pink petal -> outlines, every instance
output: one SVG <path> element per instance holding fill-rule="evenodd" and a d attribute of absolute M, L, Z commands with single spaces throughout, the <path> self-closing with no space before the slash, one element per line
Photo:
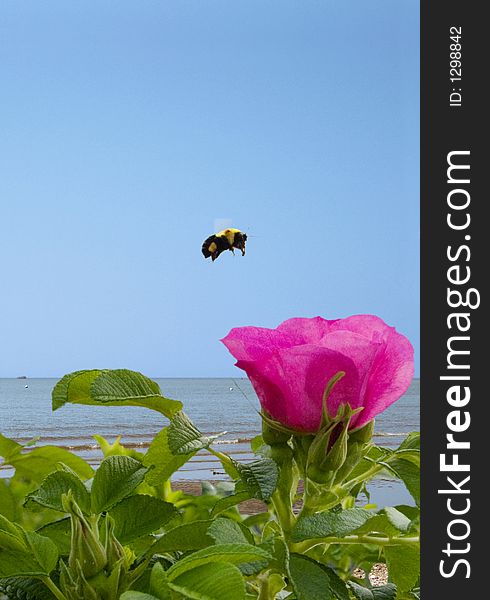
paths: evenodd
<path fill-rule="evenodd" d="M 345 330 L 353 332 L 363 336 L 374 342 L 379 342 L 387 339 L 394 328 L 389 326 L 380 318 L 374 315 L 355 315 L 342 319 L 341 319 L 332 324 L 331 331 L 338 330 L 344 331 Z"/>
<path fill-rule="evenodd" d="M 360 383 L 356 366 L 350 358 L 336 351 L 311 345 L 304 345 L 276 351 L 265 359 L 254 361 L 238 361 L 237 366 L 245 371 L 249 377 L 264 409 L 275 419 L 289 427 L 306 432 L 316 432 L 320 424 L 322 412 L 322 399 L 325 388 L 330 379 L 340 371 L 347 373 L 335 386 L 329 400 L 329 413 L 331 407 L 338 407 L 341 403 L 350 402 L 354 404 L 358 400 Z"/>
<path fill-rule="evenodd" d="M 292 338 L 286 334 L 274 329 L 248 326 L 249 327 L 241 327 L 232 329 L 225 338 L 220 340 L 237 360 L 256 360 L 265 358 L 278 349 L 290 347 L 294 345 Z"/>
<path fill-rule="evenodd" d="M 311 344 L 315 344 L 319 342 L 325 334 L 329 332 L 332 324 L 337 320 L 327 320 L 321 317 L 315 317 L 313 318 L 292 318 L 285 321 L 278 326 L 277 330 L 287 335 L 294 340 L 294 345 Z"/>
<path fill-rule="evenodd" d="M 385 344 L 377 355 L 372 366 L 363 401 L 364 409 L 351 424 L 357 428 L 365 424 L 387 408 L 403 395 L 412 381 L 414 372 L 413 355 L 413 347 L 406 337 L 392 329 L 386 336 Z"/>
<path fill-rule="evenodd" d="M 368 383 L 371 370 L 378 354 L 385 345 L 380 342 L 374 342 L 362 335 L 346 329 L 347 330 L 337 330 L 329 332 L 321 341 L 321 346 L 337 351 L 349 357 L 355 365 L 357 370 L 360 384 L 358 397 L 351 399 L 349 402 L 352 408 L 357 408 L 363 405 L 364 394 Z M 336 415 L 339 406 L 334 405 L 334 397 L 329 400 L 329 410 L 331 415 Z"/>

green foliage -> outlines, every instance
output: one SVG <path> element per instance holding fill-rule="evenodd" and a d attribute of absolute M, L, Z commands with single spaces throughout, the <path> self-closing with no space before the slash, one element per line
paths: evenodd
<path fill-rule="evenodd" d="M 118 406 L 140 406 L 156 410 L 169 419 L 183 407 L 181 402 L 169 399 L 162 395 L 158 384 L 139 373 L 123 369 L 117 370 L 90 370 L 78 371 L 67 375 L 60 380 L 55 387 L 52 394 L 52 407 L 55 411 L 67 403 Z"/>
<path fill-rule="evenodd" d="M 0 456 L 3 457 L 5 465 L 9 465 L 15 469 L 15 477 L 20 478 L 38 483 L 42 480 L 55 469 L 58 463 L 62 463 L 69 467 L 79 476 L 86 479 L 93 476 L 93 470 L 83 459 L 64 449 L 49 445 L 30 448 L 37 440 L 34 440 L 27 444 L 22 445 L 0 434 Z"/>
<path fill-rule="evenodd" d="M 274 460 L 267 458 L 263 458 L 246 464 L 242 464 L 236 463 L 235 466 L 246 489 L 253 497 L 266 501 L 270 499 L 278 484 L 279 470 Z"/>
<path fill-rule="evenodd" d="M 213 538 L 216 544 L 225 543 L 237 543 L 242 544 L 249 543 L 254 544 L 253 536 L 248 528 L 244 527 L 241 523 L 225 518 L 218 518 L 212 522 L 207 533 Z"/>
<path fill-rule="evenodd" d="M 214 544 L 214 539 L 208 534 L 208 530 L 213 521 L 211 520 L 203 520 L 182 524 L 166 532 L 157 540 L 152 548 L 152 552 L 157 553 L 161 553 L 181 551 L 181 552 L 197 550 L 208 547 L 210 545 Z"/>
<path fill-rule="evenodd" d="M 391 580 L 395 583 L 399 591 L 405 592 L 410 590 L 416 585 L 419 578 L 420 568 L 420 552 L 418 547 L 414 546 L 387 546 L 385 549 L 386 560 Z"/>
<path fill-rule="evenodd" d="M 16 510 L 16 503 L 15 498 L 10 487 L 4 479 L 0 479 L 0 514 L 6 517 L 10 520 L 15 520 Z"/>
<path fill-rule="evenodd" d="M 180 593 L 186 598 L 191 598 L 197 600 L 222 600 L 225 598 L 228 600 L 245 600 L 245 581 L 239 569 L 235 566 L 226 562 L 218 562 L 201 565 L 185 572 L 169 583 L 170 589 Z"/>
<path fill-rule="evenodd" d="M 92 483 L 91 492 L 91 498 L 92 512 L 96 514 L 107 510 L 126 497 L 143 481 L 147 470 L 140 462 L 127 456 L 111 456 L 104 459 L 97 470 Z"/>
<path fill-rule="evenodd" d="M 307 557 L 295 554 L 290 556 L 289 565 L 289 571 L 294 591 L 298 600 L 349 600 L 348 590 L 345 584 L 335 573 L 332 569 Z"/>
<path fill-rule="evenodd" d="M 62 495 L 71 491 L 77 503 L 83 512 L 89 515 L 91 508 L 90 494 L 81 479 L 69 468 L 61 463 L 58 470 L 51 473 L 46 477 L 39 488 L 27 496 L 24 506 L 36 511 L 37 506 L 48 508 L 62 512 L 65 512 L 61 502 Z"/>
<path fill-rule="evenodd" d="M 239 492 L 219 499 L 215 504 L 211 512 L 211 516 L 216 516 L 226 511 L 230 508 L 234 507 L 238 504 L 247 500 L 253 497 L 249 491 L 245 490 L 246 491 Z"/>
<path fill-rule="evenodd" d="M 300 517 L 297 521 L 291 533 L 291 537 L 293 541 L 297 542 L 305 540 L 332 536 L 339 537 L 343 537 L 351 533 L 360 527 L 373 516 L 373 511 L 366 510 L 361 508 L 352 508 L 339 512 L 331 511 L 327 511 Z"/>
<path fill-rule="evenodd" d="M 397 477 L 402 480 L 418 506 L 420 503 L 420 464 L 416 453 L 406 453 L 403 455 L 390 459 L 388 462 L 390 468 Z"/>
<path fill-rule="evenodd" d="M 53 600 L 56 598 L 41 580 L 35 578 L 25 577 L 11 577 L 9 578 L 0 579 L 0 592 L 4 594 L 9 600 Z"/>
<path fill-rule="evenodd" d="M 194 568 L 205 564 L 217 562 L 227 562 L 233 564 L 238 564 L 256 560 L 267 560 L 271 558 L 270 554 L 261 548 L 248 544 L 238 544 L 221 544 L 202 549 L 185 557 L 173 565 L 168 571 L 169 580 L 173 580 L 180 575 Z"/>
<path fill-rule="evenodd" d="M 397 593 L 397 589 L 395 585 L 390 583 L 382 586 L 374 587 L 364 587 L 355 582 L 349 582 L 349 586 L 354 596 L 358 600 L 395 600 Z"/>
<path fill-rule="evenodd" d="M 58 558 L 58 551 L 56 546 L 49 538 L 42 536 L 35 532 L 25 530 L 19 526 L 12 523 L 4 517 L 0 517 L 0 578 L 5 578 L 21 576 L 48 576 L 56 566 Z"/>
<path fill-rule="evenodd" d="M 187 454 L 181 454 L 175 455 L 171 452 L 168 441 L 168 426 L 158 433 L 152 442 L 143 460 L 143 464 L 148 467 L 152 467 L 152 469 L 147 477 L 147 482 L 152 485 L 157 485 L 167 480 L 197 452 L 193 451 Z"/>
<path fill-rule="evenodd" d="M 178 514 L 178 512 L 174 505 L 149 495 L 138 495 L 140 494 L 127 497 L 113 507 L 109 513 L 115 522 L 115 535 L 121 543 L 126 544 L 138 538 L 151 533 L 157 531 Z"/>
<path fill-rule="evenodd" d="M 37 530 L 38 533 L 52 540 L 58 549 L 59 554 L 67 556 L 70 552 L 71 546 L 71 529 L 70 518 L 66 517 L 57 521 L 54 521 L 45 525 Z"/>
<path fill-rule="evenodd" d="M 180 410 L 173 418 L 168 428 L 168 446 L 172 455 L 185 455 L 196 452 L 207 447 L 218 437 L 217 435 L 209 436 L 204 436 L 195 426 L 185 413 Z"/>
<path fill-rule="evenodd" d="M 157 384 L 141 374 L 125 370 L 76 371 L 60 380 L 53 391 L 53 410 L 70 403 L 110 406 L 143 406 L 163 414 L 170 422 L 156 435 L 146 453 L 125 448 L 119 436 L 113 443 L 95 435 L 104 457 L 95 472 L 81 457 L 53 446 L 37 446 L 37 439 L 23 445 L 0 435 L 0 457 L 15 470 L 12 479 L 0 481 L 0 595 L 17 600 L 225 600 L 417 600 L 419 596 L 419 500 L 420 434 L 413 433 L 394 451 L 370 443 L 371 428 L 344 437 L 341 466 L 319 458 L 323 470 L 298 487 L 298 480 L 307 474 L 314 436 L 305 436 L 275 435 L 258 436 L 250 443 L 256 458 L 244 464 L 211 447 L 216 436 L 203 435 L 183 411 L 181 402 L 165 398 Z M 229 480 L 215 484 L 203 482 L 200 497 L 173 490 L 169 478 L 202 449 L 212 452 L 222 463 Z M 380 475 L 399 478 L 415 500 L 415 506 L 377 507 L 361 504 L 366 483 Z M 388 565 L 389 583 L 373 588 L 367 576 L 363 581 L 352 576 L 356 567 L 368 572 L 376 562 Z M 241 501 L 259 499 L 255 514 L 245 515 L 239 511 Z"/>

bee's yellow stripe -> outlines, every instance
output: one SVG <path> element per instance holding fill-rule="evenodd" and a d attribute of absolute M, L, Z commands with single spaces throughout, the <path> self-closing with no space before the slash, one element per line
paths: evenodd
<path fill-rule="evenodd" d="M 219 237 L 225 237 L 228 241 L 230 245 L 233 245 L 236 233 L 240 233 L 240 230 L 232 228 L 228 228 L 217 233 L 216 236 Z"/>

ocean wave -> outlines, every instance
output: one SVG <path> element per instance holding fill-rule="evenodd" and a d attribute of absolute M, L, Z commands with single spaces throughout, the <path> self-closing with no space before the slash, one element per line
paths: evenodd
<path fill-rule="evenodd" d="M 404 437 L 409 435 L 409 432 L 374 432 L 373 437 Z"/>
<path fill-rule="evenodd" d="M 218 439 L 213 442 L 213 445 L 217 445 L 222 444 L 220 445 L 237 444 L 246 443 L 250 443 L 252 438 L 237 438 L 235 439 Z"/>
<path fill-rule="evenodd" d="M 29 447 L 49 445 L 54 444 L 58 447 L 72 451 L 79 452 L 93 451 L 101 449 L 94 439 L 87 440 L 82 437 L 66 435 L 62 437 L 50 436 L 42 437 L 34 444 Z M 130 449 L 147 449 L 150 445 L 154 435 L 146 433 L 137 435 L 123 436 L 120 441 L 123 446 Z M 212 445 L 222 445 L 231 446 L 243 444 L 249 444 L 253 438 L 252 436 L 225 439 L 219 438 L 213 441 Z M 379 438 L 393 438 L 406 437 L 410 432 L 392 432 L 380 431 L 374 433 L 372 437 Z M 17 438 L 18 443 L 25 443 L 33 438 Z M 110 436 L 105 437 L 110 444 L 119 436 Z M 203 435 L 211 435 L 208 432 Z"/>

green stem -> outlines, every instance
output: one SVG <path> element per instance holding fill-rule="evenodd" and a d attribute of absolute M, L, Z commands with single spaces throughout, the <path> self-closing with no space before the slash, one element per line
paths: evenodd
<path fill-rule="evenodd" d="M 67 600 L 66 597 L 61 591 L 48 576 L 44 576 L 40 578 L 41 580 L 48 588 L 58 600 Z"/>
<path fill-rule="evenodd" d="M 375 465 L 356 478 L 346 482 L 342 487 L 347 487 L 351 489 L 360 483 L 361 483 L 370 479 L 379 472 L 386 468 L 385 465 L 374 464 Z"/>
<path fill-rule="evenodd" d="M 368 535 L 351 535 L 340 538 L 332 536 L 314 540 L 307 540 L 293 544 L 289 550 L 299 553 L 304 553 L 316 546 L 322 544 L 368 544 L 380 546 L 411 545 L 417 544 L 421 541 L 418 536 L 412 537 L 384 537 Z"/>
<path fill-rule="evenodd" d="M 280 489 L 275 491 L 271 498 L 275 513 L 282 530 L 285 538 L 288 540 L 289 534 L 295 523 L 295 519 L 290 502 L 285 502 L 283 497 L 280 493 Z"/>
<path fill-rule="evenodd" d="M 335 537 L 329 537 L 321 539 L 323 542 L 331 544 L 333 543 L 338 544 L 372 544 L 380 546 L 395 545 L 407 545 L 418 544 L 420 540 L 419 536 L 409 537 L 380 537 L 369 535 L 354 535 L 341 538 Z"/>
<path fill-rule="evenodd" d="M 348 495 L 349 491 L 343 487 L 338 485 L 330 487 L 328 487 L 316 484 L 310 480 L 306 478 L 305 483 L 304 500 L 303 507 L 301 511 L 301 516 L 306 516 L 311 515 L 321 510 L 329 510 L 338 504 Z"/>
<path fill-rule="evenodd" d="M 169 497 L 168 495 L 172 493 L 172 489 L 170 480 L 165 480 L 160 483 L 156 484 L 155 486 L 156 497 L 163 500 L 168 501 Z"/>

